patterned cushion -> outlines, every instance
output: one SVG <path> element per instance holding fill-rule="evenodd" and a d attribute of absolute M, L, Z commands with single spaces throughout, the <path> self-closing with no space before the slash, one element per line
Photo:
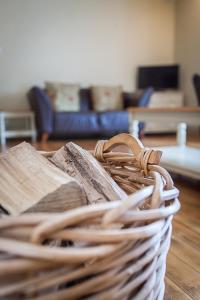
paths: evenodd
<path fill-rule="evenodd" d="M 123 109 L 122 96 L 122 87 L 120 86 L 113 87 L 109 86 L 93 86 L 91 89 L 92 93 L 92 97 L 93 107 L 95 111 L 104 111 L 117 110 L 121 110 Z"/>
<path fill-rule="evenodd" d="M 45 85 L 46 85 L 46 89 L 52 103 L 53 109 L 56 111 L 60 111 L 65 112 L 63 111 L 68 111 L 72 112 L 81 110 L 80 109 L 80 105 L 79 94 L 80 86 L 77 84 L 55 83 L 57 82 L 46 82 Z"/>

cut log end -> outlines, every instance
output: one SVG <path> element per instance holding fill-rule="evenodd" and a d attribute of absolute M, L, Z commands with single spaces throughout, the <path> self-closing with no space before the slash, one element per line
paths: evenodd
<path fill-rule="evenodd" d="M 0 182 L 0 196 L 1 212 L 7 212 L 8 214 L 15 215 L 28 211 L 39 212 L 37 211 L 49 212 L 53 211 L 58 212 L 84 205 L 87 203 L 85 195 L 83 190 L 76 180 L 52 164 L 49 160 L 38 153 L 30 144 L 24 142 L 10 149 L 4 154 L 0 156 L 0 167 L 1 171 Z"/>
<path fill-rule="evenodd" d="M 56 166 L 60 168 L 68 174 L 76 179 L 83 187 L 85 191 L 87 198 L 88 203 L 94 203 L 124 199 L 126 196 L 126 194 L 109 175 L 104 169 L 101 165 L 90 153 L 74 143 L 70 142 L 56 152 L 53 156 L 51 160 Z"/>

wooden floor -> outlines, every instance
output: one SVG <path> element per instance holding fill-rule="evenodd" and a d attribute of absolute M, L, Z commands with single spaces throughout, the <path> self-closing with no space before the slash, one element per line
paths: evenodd
<path fill-rule="evenodd" d="M 173 233 L 172 242 L 167 262 L 166 287 L 165 300 L 192 300 L 190 299 L 200 300 L 200 187 L 199 182 L 197 182 L 175 176 L 174 179 L 175 185 L 180 189 L 180 201 L 182 206 L 180 212 L 175 217 L 173 223 Z M 146 137 L 142 142 L 147 146 L 158 146 L 171 145 L 175 144 L 175 137 L 154 137 Z M 50 151 L 57 149 L 65 143 L 64 141 L 51 141 L 46 145 L 36 144 L 37 149 Z M 78 140 L 77 143 L 85 148 L 90 149 L 94 148 L 96 141 L 94 140 Z M 190 145 L 200 147 L 200 139 L 191 139 L 189 142 Z"/>
<path fill-rule="evenodd" d="M 197 183 L 191 182 L 182 179 L 176 179 L 175 182 L 180 191 L 180 201 L 182 206 L 180 212 L 174 217 L 173 226 L 173 232 L 171 248 L 168 257 L 167 263 L 166 286 L 166 295 L 165 299 L 187 300 L 192 299 L 200 299 L 200 188 Z"/>

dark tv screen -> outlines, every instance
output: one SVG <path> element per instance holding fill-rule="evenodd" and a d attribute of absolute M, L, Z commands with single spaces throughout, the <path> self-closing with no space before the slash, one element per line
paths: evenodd
<path fill-rule="evenodd" d="M 177 65 L 167 65 L 165 66 L 151 66 L 139 67 L 138 72 L 138 87 L 139 89 L 143 89 L 148 87 L 152 87 L 156 90 L 169 89 L 178 89 L 179 83 L 179 66 Z"/>

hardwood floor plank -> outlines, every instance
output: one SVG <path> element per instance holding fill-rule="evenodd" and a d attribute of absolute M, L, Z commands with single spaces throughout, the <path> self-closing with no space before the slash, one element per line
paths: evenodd
<path fill-rule="evenodd" d="M 174 255 L 174 254 L 171 250 L 170 252 L 167 261 L 167 271 L 166 276 L 172 281 L 183 291 L 193 299 L 196 300 L 200 300 L 200 274 L 181 259 L 179 257 L 179 253 L 177 253 L 178 256 Z"/>
<path fill-rule="evenodd" d="M 178 239 L 176 235 L 173 235 L 172 237 L 171 250 L 169 251 L 175 255 L 179 254 L 178 255 L 178 257 L 186 263 L 195 270 L 200 273 L 200 252 L 196 249 L 192 247 L 187 243 L 183 242 L 183 241 Z M 199 275 L 200 277 L 200 274 Z"/>
<path fill-rule="evenodd" d="M 178 222 L 176 218 L 175 219 L 173 222 L 173 235 L 174 235 L 185 244 L 188 244 L 199 251 L 200 247 L 200 241 L 199 234 L 195 231 L 194 231 L 192 227 L 188 227 L 186 224 L 180 223 Z"/>
<path fill-rule="evenodd" d="M 180 181 L 181 180 L 176 180 L 175 183 L 177 187 L 180 191 L 180 196 L 181 208 L 179 213 L 175 216 L 174 220 L 180 224 L 181 226 L 182 224 L 182 230 L 184 230 L 186 226 L 187 228 L 192 230 L 193 231 L 195 236 L 200 236 L 200 201 L 199 197 L 200 193 L 200 186 L 192 182 L 184 180 Z"/>
<path fill-rule="evenodd" d="M 192 228 L 192 229 L 196 234 L 200 236 L 200 223 L 199 225 L 200 219 L 199 220 L 194 217 L 190 216 L 187 216 L 189 215 L 185 212 L 181 212 L 183 213 L 177 215 L 175 218 L 176 221 L 180 224 L 182 224 L 182 226 L 187 226 L 188 228 Z"/>
<path fill-rule="evenodd" d="M 166 276 L 165 283 L 165 295 L 164 300 L 192 300 L 192 298 L 188 295 L 179 287 L 172 281 L 167 277 Z"/>

